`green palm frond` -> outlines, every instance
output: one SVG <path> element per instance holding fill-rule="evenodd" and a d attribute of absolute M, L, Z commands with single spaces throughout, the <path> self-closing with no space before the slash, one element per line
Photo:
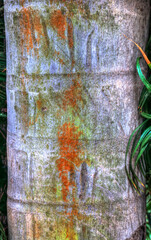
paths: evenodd
<path fill-rule="evenodd" d="M 141 52 L 150 69 L 149 70 L 149 76 L 146 78 L 141 70 L 140 63 L 140 57 L 137 58 L 136 63 L 136 68 L 139 76 L 144 85 L 141 94 L 139 101 L 139 105 L 138 109 L 140 114 L 144 119 L 143 123 L 140 124 L 132 133 L 129 139 L 126 150 L 125 159 L 125 167 L 128 178 L 131 184 L 132 188 L 136 190 L 139 195 L 143 190 L 146 194 L 146 240 L 151 240 L 151 69 L 151 63 L 146 55 L 140 47 L 135 42 L 130 39 L 139 49 Z M 148 50 L 151 46 L 151 35 L 148 42 L 146 48 L 146 52 L 151 54 L 151 51 Z M 141 179 L 147 180 L 145 186 Z M 128 158 L 128 163 L 126 162 Z M 139 169 L 139 174 L 138 172 Z"/>
<path fill-rule="evenodd" d="M 139 103 L 139 109 L 140 113 L 146 120 L 135 129 L 131 135 L 128 142 L 126 151 L 125 160 L 126 162 L 127 160 L 129 151 L 131 152 L 130 153 L 128 168 L 126 163 L 126 172 L 130 181 L 133 186 L 137 191 L 139 194 L 142 189 L 140 186 L 140 184 L 143 186 L 142 180 L 137 176 L 136 172 L 136 168 L 138 168 L 143 176 L 146 177 L 146 176 L 148 169 L 151 169 L 150 157 L 148 153 L 151 152 L 151 110 L 148 103 L 150 103 L 151 95 L 151 89 L 150 78 L 149 81 L 148 81 L 143 74 L 141 70 L 139 62 L 140 58 L 137 58 L 137 60 L 136 65 L 139 76 L 146 88 L 142 90 L 142 92 Z"/>
<path fill-rule="evenodd" d="M 0 223 L 0 240 L 7 240 L 7 238 L 5 232 L 5 231 L 1 222 Z"/>

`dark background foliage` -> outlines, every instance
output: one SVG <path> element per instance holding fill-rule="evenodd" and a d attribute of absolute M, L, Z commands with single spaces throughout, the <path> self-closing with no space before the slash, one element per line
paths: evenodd
<path fill-rule="evenodd" d="M 3 2 L 4 1 L 0 0 L 0 240 L 5 238 L 4 231 L 4 229 L 7 235 L 7 210 L 6 206 L 7 194 L 6 195 L 7 187 L 7 167 L 6 146 L 6 133 L 7 121 L 6 114 L 7 110 L 6 101 L 6 69 L 5 71 L 6 65 L 5 35 L 4 18 L 4 11 Z"/>

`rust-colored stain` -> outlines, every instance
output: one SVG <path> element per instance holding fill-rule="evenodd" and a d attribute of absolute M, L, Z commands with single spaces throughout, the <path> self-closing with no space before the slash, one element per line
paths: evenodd
<path fill-rule="evenodd" d="M 36 215 L 35 214 L 34 219 L 35 223 L 34 221 L 35 225 L 34 223 L 35 232 L 35 237 L 37 240 L 41 237 L 42 231 L 42 224 Z"/>
<path fill-rule="evenodd" d="M 34 44 L 39 44 L 40 38 L 42 36 L 44 36 L 41 23 L 40 18 L 38 11 L 33 10 L 31 7 L 26 8 L 24 7 L 23 6 L 20 12 L 21 13 L 20 24 L 21 37 L 22 45 L 27 49 L 27 53 L 29 53 L 29 50 L 34 48 Z M 37 33 L 37 38 L 35 34 L 35 33 Z"/>
<path fill-rule="evenodd" d="M 71 212 L 66 205 L 64 213 L 67 217 L 68 221 L 67 219 L 65 226 L 66 226 L 66 239 L 71 240 L 77 240 L 77 235 L 75 223 L 76 219 L 81 221 L 83 215 L 78 211 L 77 193 L 75 177 L 76 172 L 82 163 L 83 162 L 82 157 L 84 153 L 82 147 L 82 143 L 80 139 L 84 133 L 74 124 L 74 119 L 72 123 L 69 120 L 59 127 L 58 135 L 59 151 L 60 158 L 56 160 L 56 165 L 62 184 L 62 198 L 64 202 L 71 201 Z M 64 114 L 66 114 L 66 111 L 70 110 L 71 114 L 75 115 L 75 113 L 78 114 L 79 108 L 79 104 L 83 103 L 82 97 L 82 93 L 83 89 L 81 80 L 79 75 L 74 79 L 72 80 L 72 84 L 68 89 L 64 91 L 62 98 L 62 107 L 64 111 Z M 73 75 L 69 74 L 68 76 L 69 78 Z M 71 62 L 73 60 L 70 58 Z M 57 51 L 56 54 L 57 56 Z M 59 56 L 59 51 L 58 54 Z"/>
<path fill-rule="evenodd" d="M 59 172 L 59 177 L 61 178 L 62 184 L 62 193 L 63 201 L 67 203 L 67 197 L 69 193 L 69 186 L 75 187 L 74 176 L 76 168 L 79 167 L 82 162 L 82 161 L 79 156 L 81 152 L 81 144 L 79 140 L 79 136 L 80 137 L 82 133 L 73 123 L 67 122 L 60 127 L 60 128 L 58 132 L 58 140 L 60 148 L 60 157 L 57 161 L 57 168 Z"/>
<path fill-rule="evenodd" d="M 29 9 L 23 7 L 21 10 L 22 18 L 20 20 L 20 24 L 22 37 L 24 45 L 25 47 L 26 45 L 27 51 L 28 53 L 30 48 L 32 49 L 33 47 L 33 43 L 31 30 L 31 26 L 29 14 Z"/>
<path fill-rule="evenodd" d="M 59 55 L 60 55 L 60 52 L 55 50 L 54 53 L 54 54 Z"/>
<path fill-rule="evenodd" d="M 65 206 L 65 212 L 64 212 L 67 217 L 66 228 L 66 239 L 71 240 L 77 240 L 77 234 L 75 226 L 75 219 L 81 220 L 82 216 L 79 212 L 78 207 L 76 196 L 76 189 L 75 174 L 79 167 L 83 161 L 81 158 L 82 154 L 83 156 L 82 143 L 80 139 L 83 133 L 72 121 L 72 123 L 68 120 L 59 128 L 58 135 L 59 150 L 60 158 L 56 161 L 57 169 L 59 172 L 59 176 L 61 180 L 62 184 L 62 198 L 64 202 L 68 202 L 69 198 L 72 204 L 70 213 Z M 73 111 L 79 112 L 78 103 L 82 101 L 82 85 L 78 75 L 78 78 L 73 79 L 70 87 L 64 92 L 62 100 L 62 106 L 65 112 L 68 107 Z M 71 77 L 71 75 L 68 76 Z"/>
<path fill-rule="evenodd" d="M 28 130 L 27 129 L 30 125 L 34 124 L 34 121 L 29 121 L 28 110 L 28 95 L 26 90 L 25 81 L 25 65 L 24 52 L 25 48 L 28 54 L 30 50 L 34 49 L 34 52 L 38 58 L 37 49 L 37 48 L 39 44 L 41 36 L 44 36 L 43 29 L 41 23 L 39 12 L 37 10 L 33 10 L 31 7 L 27 7 L 27 8 L 23 6 L 25 1 L 24 0 L 20 0 L 20 4 L 22 7 L 20 11 L 20 20 L 19 18 L 20 24 L 20 36 L 21 56 L 21 61 L 22 59 L 21 66 L 21 82 L 22 90 L 21 88 L 23 95 L 21 101 L 21 112 L 22 124 L 26 132 Z M 37 106 L 38 112 L 35 121 L 37 121 L 40 111 L 41 105 L 40 107 L 40 102 L 37 101 Z"/>
<path fill-rule="evenodd" d="M 65 61 L 64 63 L 63 59 L 59 58 L 59 62 L 61 65 L 65 65 Z"/>
<path fill-rule="evenodd" d="M 41 36 L 44 36 L 42 25 L 40 20 L 40 16 L 39 16 L 38 12 L 35 12 L 34 16 L 34 20 L 33 20 L 35 32 L 37 33 L 37 42 L 39 46 L 39 43 Z"/>
<path fill-rule="evenodd" d="M 69 58 L 71 62 L 71 71 L 73 68 L 75 63 L 74 52 L 74 29 L 71 17 L 70 16 L 70 10 L 69 13 L 64 13 L 60 10 L 56 10 L 51 14 L 50 19 L 50 24 L 54 31 L 57 33 L 58 37 L 59 37 L 65 41 L 64 44 L 66 43 L 67 44 L 69 48 L 69 52 L 70 54 Z M 59 54 L 61 54 L 55 50 L 54 53 L 54 55 L 57 59 L 62 65 L 66 65 L 65 61 L 63 59 L 59 58 Z"/>
<path fill-rule="evenodd" d="M 25 1 L 26 0 L 20 0 L 20 5 L 23 6 Z"/>
<path fill-rule="evenodd" d="M 67 203 L 70 198 L 71 206 L 71 212 L 67 211 L 67 207 L 65 207 L 65 214 L 67 218 L 66 227 L 66 238 L 70 240 L 77 240 L 77 234 L 75 228 L 75 219 L 81 219 L 82 217 L 78 210 L 78 206 L 76 196 L 76 189 L 75 174 L 78 169 L 84 160 L 80 159 L 83 154 L 82 145 L 80 139 L 83 133 L 74 123 L 68 120 L 58 128 L 58 133 L 59 153 L 60 157 L 56 160 L 56 167 L 59 173 L 62 185 L 61 189 L 62 193 L 62 198 L 63 202 Z M 25 48 L 28 54 L 32 48 L 35 53 L 35 48 L 39 45 L 41 37 L 46 38 L 46 26 L 40 23 L 43 21 L 38 12 L 34 10 L 30 7 L 24 8 L 24 0 L 20 0 L 20 4 L 22 5 L 20 22 L 21 40 L 21 55 L 23 60 L 24 52 Z M 79 0 L 75 1 L 71 0 L 68 1 L 62 0 L 56 2 L 62 3 L 66 6 L 68 6 L 68 13 L 64 13 L 60 10 L 55 10 L 50 16 L 49 20 L 49 24 L 52 28 L 57 34 L 57 36 L 64 40 L 68 45 L 70 56 L 69 61 L 71 61 L 71 66 L 75 65 L 74 54 L 74 30 L 72 20 L 73 13 L 69 10 L 72 8 L 72 4 L 76 5 L 76 8 L 79 9 L 80 13 L 83 12 L 83 1 Z M 68 89 L 64 91 L 62 98 L 62 108 L 65 115 L 68 108 L 71 110 L 72 114 L 79 111 L 79 102 L 82 102 L 82 85 L 78 78 L 72 80 L 72 84 Z M 39 116 L 43 115 L 42 111 L 46 111 L 45 110 L 40 96 L 36 102 L 37 111 L 33 119 L 29 123 L 28 116 L 28 106 L 26 103 L 28 95 L 27 94 L 24 79 L 24 65 L 26 61 L 22 60 L 21 73 L 22 71 L 23 100 L 25 97 L 25 101 L 22 102 L 22 106 L 23 112 L 22 118 L 26 127 L 35 124 L 38 120 Z M 38 240 L 41 236 L 41 229 L 40 224 L 35 217 L 35 230 L 34 237 Z M 55 50 L 54 55 L 57 59 L 58 62 L 62 65 L 66 65 L 66 59 L 63 59 L 62 54 Z M 55 193 L 58 191 L 55 187 L 51 190 Z M 49 38 L 47 44 L 49 47 Z M 51 3 L 56 1 L 50 1 Z M 58 118 L 61 116 L 59 114 Z"/>
<path fill-rule="evenodd" d="M 73 24 L 71 18 L 67 18 L 68 26 L 67 30 L 68 28 L 67 34 L 68 32 L 68 44 L 70 52 L 71 69 L 73 69 L 75 63 L 74 54 L 74 33 Z"/>
<path fill-rule="evenodd" d="M 78 210 L 78 205 L 76 202 L 76 189 L 75 176 L 75 172 L 82 162 L 80 155 L 83 154 L 82 147 L 82 145 L 79 139 L 83 132 L 78 130 L 80 129 L 73 124 L 75 123 L 65 122 L 60 128 L 58 132 L 58 139 L 60 150 L 60 157 L 56 162 L 57 168 L 59 172 L 59 177 L 61 178 L 62 186 L 62 197 L 64 202 L 69 202 L 68 198 L 70 193 L 70 199 L 72 203 L 70 213 L 67 209 L 69 208 L 66 205 L 64 214 L 68 217 L 68 219 L 66 223 L 66 239 L 72 240 L 76 240 L 77 238 L 77 233 L 75 227 L 75 219 L 77 219 L 81 220 L 81 215 Z"/>
<path fill-rule="evenodd" d="M 73 25 L 71 19 L 69 19 L 68 22 L 68 42 L 69 48 L 73 48 L 74 44 L 73 33 Z"/>
<path fill-rule="evenodd" d="M 70 88 L 65 91 L 63 98 L 63 108 L 65 111 L 67 107 L 70 106 L 76 110 L 77 110 L 78 106 L 78 101 L 81 101 L 82 99 L 82 86 L 80 82 L 75 79 L 72 80 L 73 84 L 70 87 Z"/>
<path fill-rule="evenodd" d="M 53 55 L 54 57 L 58 62 L 59 63 L 63 66 L 63 65 L 66 66 L 67 66 L 67 62 L 66 64 L 65 60 L 63 60 L 60 56 L 60 52 L 59 52 L 55 50 Z M 62 55 L 62 57 L 63 57 L 63 56 Z"/>
<path fill-rule="evenodd" d="M 42 104 L 42 102 L 39 98 L 36 103 L 37 103 L 37 109 L 40 110 L 41 110 Z"/>
<path fill-rule="evenodd" d="M 62 14 L 61 10 L 55 10 L 51 16 L 50 17 L 50 24 L 55 31 L 57 32 L 58 36 L 62 38 L 62 39 L 66 39 L 65 34 L 65 32 L 67 24 L 66 20 L 66 16 Z"/>

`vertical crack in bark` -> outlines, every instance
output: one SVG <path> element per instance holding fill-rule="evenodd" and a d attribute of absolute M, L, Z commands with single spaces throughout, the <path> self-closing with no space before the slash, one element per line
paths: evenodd
<path fill-rule="evenodd" d="M 88 37 L 87 44 L 87 50 L 86 61 L 86 65 L 87 67 L 91 72 L 92 68 L 92 36 L 94 32 L 94 28 L 89 35 Z"/>
<path fill-rule="evenodd" d="M 74 66 L 75 61 L 74 56 L 74 37 L 73 24 L 71 19 L 69 18 L 67 18 L 67 25 L 68 39 L 68 44 L 70 53 L 71 67 L 71 72 Z"/>
<path fill-rule="evenodd" d="M 36 103 L 34 98 L 34 136 L 35 138 L 36 130 L 36 123 L 35 125 L 36 121 Z"/>
<path fill-rule="evenodd" d="M 99 64 L 100 60 L 99 51 L 99 41 L 96 46 L 97 60 L 97 69 L 99 72 Z"/>
<path fill-rule="evenodd" d="M 31 11 L 29 11 L 29 18 L 31 29 L 31 34 L 34 45 L 37 47 L 37 41 L 35 35 L 35 29 L 34 25 L 33 18 L 32 19 L 33 11 L 31 15 Z"/>
<path fill-rule="evenodd" d="M 95 194 L 96 184 L 97 177 L 98 173 L 98 169 L 96 168 L 95 167 L 95 172 L 93 176 L 93 182 L 92 195 L 92 201 L 94 201 Z"/>
<path fill-rule="evenodd" d="M 49 50 L 50 41 L 49 43 L 49 36 L 48 36 L 46 24 L 44 19 L 42 15 L 41 14 L 41 19 L 42 23 L 44 36 L 46 44 Z"/>
<path fill-rule="evenodd" d="M 88 171 L 87 170 L 87 166 L 86 162 L 83 162 L 81 168 L 81 192 L 80 196 L 81 200 L 84 200 L 86 195 L 87 186 L 87 182 L 88 180 L 87 175 Z"/>

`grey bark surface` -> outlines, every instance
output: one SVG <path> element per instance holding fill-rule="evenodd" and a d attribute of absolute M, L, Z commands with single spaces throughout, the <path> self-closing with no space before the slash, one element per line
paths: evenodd
<path fill-rule="evenodd" d="M 8 110 L 7 143 L 8 165 L 8 214 L 9 240 L 106 240 L 123 240 L 130 239 L 133 234 L 145 221 L 145 197 L 133 193 L 129 185 L 125 171 L 125 164 L 124 159 L 127 141 L 134 128 L 140 123 L 137 111 L 138 100 L 141 89 L 141 84 L 136 72 L 136 57 L 140 55 L 136 47 L 120 33 L 124 33 L 135 41 L 143 48 L 147 42 L 150 8 L 149 0 L 103 0 L 51 1 L 43 0 L 17 1 L 5 0 L 5 14 L 7 57 L 7 104 Z M 64 136 L 64 142 L 70 140 L 69 146 L 65 145 L 68 150 L 63 152 L 63 137 L 65 133 L 70 135 L 68 140 Z M 77 156 L 72 161 L 66 156 L 68 152 Z M 67 162 L 71 162 L 69 166 L 71 171 L 67 170 Z M 56 22 L 61 21 L 62 26 Z M 72 150 L 73 145 L 77 145 Z"/>

